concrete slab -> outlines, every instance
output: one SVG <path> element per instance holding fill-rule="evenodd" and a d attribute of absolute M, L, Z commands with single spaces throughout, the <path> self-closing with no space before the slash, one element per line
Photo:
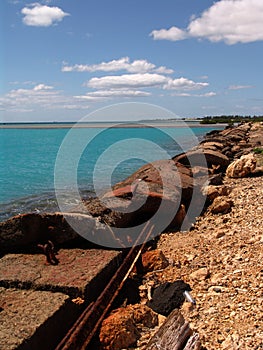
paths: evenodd
<path fill-rule="evenodd" d="M 71 302 L 70 297 L 64 294 L 41 291 L 23 290 L 7 289 L 0 287 L 0 349 L 11 350 L 16 349 L 23 350 L 36 349 L 41 350 L 52 349 L 59 341 L 66 329 L 72 322 L 71 320 L 76 316 L 77 306 Z"/>
<path fill-rule="evenodd" d="M 8 254 L 0 259 L 0 286 L 10 288 L 16 288 L 42 290 L 57 292 L 62 292 L 72 297 L 81 297 L 89 301 L 94 300 L 103 289 L 122 261 L 122 252 L 94 249 L 61 249 L 57 256 L 59 261 L 58 265 L 45 265 L 45 256 L 41 254 Z"/>

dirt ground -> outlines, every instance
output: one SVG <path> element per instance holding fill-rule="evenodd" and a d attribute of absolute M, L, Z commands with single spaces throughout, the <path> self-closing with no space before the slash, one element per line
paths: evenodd
<path fill-rule="evenodd" d="M 207 213 L 198 220 L 192 231 L 184 233 L 162 235 L 158 248 L 162 250 L 166 257 L 174 264 L 155 276 L 162 281 L 173 281 L 177 279 L 182 279 L 192 287 L 192 294 L 198 304 L 193 309 L 187 302 L 183 305 L 182 312 L 186 319 L 190 322 L 192 329 L 196 330 L 201 336 L 202 345 L 207 349 L 263 349 L 263 271 L 262 267 L 263 255 L 263 232 L 262 228 L 263 218 L 263 177 L 232 179 L 226 179 L 224 184 L 231 188 L 230 198 L 235 203 L 230 213 L 224 215 Z"/>
<path fill-rule="evenodd" d="M 189 302 L 184 303 L 181 310 L 185 318 L 190 324 L 191 328 L 199 333 L 203 348 L 208 350 L 223 349 L 233 350 L 238 349 L 250 350 L 263 349 L 263 270 L 262 266 L 263 256 L 263 176 L 236 179 L 225 178 L 224 184 L 231 190 L 228 196 L 234 204 L 230 212 L 226 214 L 212 214 L 209 210 L 201 217 L 197 221 L 192 230 L 185 232 L 181 232 L 162 234 L 158 246 L 170 262 L 169 266 L 161 271 L 150 272 L 145 278 L 145 283 L 154 282 L 171 282 L 181 279 L 190 284 L 192 290 L 191 294 L 196 300 L 195 308 Z"/>

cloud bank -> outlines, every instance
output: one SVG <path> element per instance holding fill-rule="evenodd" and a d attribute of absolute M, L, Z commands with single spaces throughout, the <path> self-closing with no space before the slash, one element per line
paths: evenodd
<path fill-rule="evenodd" d="M 2 97 L 0 97 L 0 111 L 21 112 L 29 112 L 43 108 L 46 110 L 55 109 L 85 109 L 89 108 L 85 101 L 77 104 L 74 98 L 70 96 L 65 96 L 61 91 L 55 90 L 52 86 L 41 83 L 36 85 L 31 88 L 24 88 L 14 89 L 10 91 Z"/>
<path fill-rule="evenodd" d="M 163 75 L 157 74 L 143 73 L 145 74 L 128 74 L 117 76 L 113 76 L 95 77 L 90 79 L 85 85 L 91 88 L 98 89 L 129 89 L 151 87 L 157 87 L 161 88 L 165 90 L 194 90 L 206 87 L 210 84 L 203 82 L 195 82 L 184 77 L 173 79 L 169 77 Z"/>
<path fill-rule="evenodd" d="M 229 45 L 259 41 L 263 40 L 263 0 L 222 0 L 216 2 L 209 8 L 201 14 L 201 16 L 197 18 L 193 18 L 186 29 L 181 29 L 174 26 L 168 29 L 153 30 L 150 35 L 152 36 L 154 40 L 165 40 L 176 41 L 191 38 L 207 39 L 212 42 L 218 42 L 222 41 Z"/>
<path fill-rule="evenodd" d="M 154 72 L 164 74 L 170 74 L 174 71 L 163 66 L 158 67 L 154 64 L 142 59 L 140 60 L 135 60 L 131 63 L 129 57 L 123 57 L 119 59 L 106 62 L 102 62 L 98 64 L 86 65 L 81 64 L 77 64 L 70 66 L 71 65 L 64 64 L 62 68 L 62 72 L 91 72 L 100 71 L 109 72 L 122 71 L 126 71 L 130 73 L 141 73 Z"/>

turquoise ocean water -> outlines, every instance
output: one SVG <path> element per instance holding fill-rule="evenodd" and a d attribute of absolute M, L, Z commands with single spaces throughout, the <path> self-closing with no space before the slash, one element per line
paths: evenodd
<path fill-rule="evenodd" d="M 0 161 L 0 221 L 4 220 L 19 213 L 39 211 L 53 211 L 58 209 L 54 189 L 54 171 L 59 179 L 59 190 L 64 196 L 70 207 L 76 205 L 78 201 L 73 198 L 70 194 L 73 181 L 77 180 L 79 190 L 84 198 L 94 194 L 94 179 L 97 187 L 103 189 L 109 187 L 109 180 L 113 184 L 124 179 L 145 163 L 159 159 L 168 158 L 187 150 L 194 146 L 208 132 L 216 127 L 202 127 L 198 124 L 192 124 L 190 128 L 180 124 L 168 127 L 145 127 L 141 128 L 133 127 L 126 128 L 122 126 L 106 128 L 101 127 L 81 128 L 60 128 L 58 124 L 56 128 L 0 128 L 0 144 L 1 148 Z M 60 162 L 56 161 L 59 154 Z M 60 167 L 56 168 L 58 162 Z"/>

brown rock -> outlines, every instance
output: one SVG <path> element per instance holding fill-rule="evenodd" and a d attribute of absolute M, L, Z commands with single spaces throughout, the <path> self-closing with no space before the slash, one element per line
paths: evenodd
<path fill-rule="evenodd" d="M 56 213 L 52 214 L 46 213 L 41 214 L 25 214 L 16 216 L 0 224 L 0 252 L 4 252 L 35 251 L 38 244 L 44 245 L 48 240 L 52 241 L 55 247 L 62 246 L 71 242 L 82 244 L 87 244 L 87 241 L 97 244 L 109 247 L 123 247 L 124 243 L 120 243 L 119 237 L 115 237 L 108 225 L 101 224 L 98 219 L 86 214 L 78 213 Z"/>
<path fill-rule="evenodd" d="M 144 269 L 144 272 L 146 272 L 163 269 L 169 265 L 169 263 L 168 261 L 161 250 L 156 249 L 156 250 L 149 251 L 145 252 L 142 256 L 142 261 Z"/>
<path fill-rule="evenodd" d="M 223 185 L 224 186 L 216 186 L 208 185 L 210 186 L 206 186 L 203 190 L 203 194 L 206 195 L 209 200 L 210 201 L 212 202 L 215 198 L 221 196 L 225 196 L 229 194 L 230 190 L 229 188 Z"/>
<path fill-rule="evenodd" d="M 211 168 L 213 164 L 214 165 L 220 165 L 220 167 L 224 169 L 225 168 L 229 165 L 229 158 L 220 152 L 207 149 L 201 150 L 199 149 L 195 151 L 190 151 L 177 156 L 173 158 L 173 160 L 187 166 L 205 166 L 206 161 L 209 168 Z"/>
<path fill-rule="evenodd" d="M 124 195 L 131 193 L 131 187 L 136 187 L 136 193 L 145 193 L 154 192 L 163 195 L 163 192 L 166 192 L 168 197 L 174 198 L 173 192 L 182 192 L 182 197 L 184 201 L 189 201 L 191 198 L 193 188 L 192 171 L 181 164 L 177 163 L 172 160 L 160 160 L 145 165 L 126 179 L 113 187 L 113 192 L 121 188 L 124 188 Z M 142 181 L 138 183 L 137 188 L 136 183 L 140 178 Z M 120 196 L 122 192 L 117 192 L 118 196 Z M 164 191 L 163 188 L 167 189 Z"/>
<path fill-rule="evenodd" d="M 215 199 L 210 207 L 210 211 L 214 214 L 223 213 L 223 214 L 228 213 L 233 205 L 233 201 L 229 199 L 224 196 L 222 196 L 215 198 Z"/>
<path fill-rule="evenodd" d="M 125 308 L 120 308 L 116 310 L 108 317 L 103 321 L 101 328 L 99 337 L 104 350 L 119 350 L 130 346 L 136 343 L 136 341 L 140 338 L 140 334 L 138 328 L 142 326 L 151 328 L 156 326 L 158 323 L 158 315 L 146 305 L 134 304 L 136 305 L 130 305 Z"/>
<path fill-rule="evenodd" d="M 246 155 L 241 156 L 241 158 L 236 160 L 229 165 L 226 171 L 226 175 L 231 178 L 239 178 L 244 177 L 248 175 L 255 170 L 257 161 L 256 160 L 255 155 L 251 153 Z"/>
<path fill-rule="evenodd" d="M 216 232 L 215 233 L 215 238 L 221 238 L 225 236 L 225 232 L 221 230 L 220 230 Z"/>
<path fill-rule="evenodd" d="M 106 208 L 102 209 L 103 219 L 107 222 L 109 222 L 106 216 L 114 218 L 115 226 L 122 227 L 127 227 L 139 225 L 152 218 L 158 210 L 158 217 L 155 226 L 159 226 L 160 231 L 167 229 L 174 228 L 179 229 L 185 217 L 186 213 L 185 209 L 191 201 L 193 189 L 193 180 L 191 170 L 179 163 L 177 163 L 172 160 L 160 160 L 144 166 L 125 180 L 115 185 L 112 190 L 103 196 L 104 204 L 110 203 L 110 207 L 121 214 L 118 216 L 110 210 L 106 214 Z M 92 203 L 99 200 L 95 199 L 88 204 L 92 209 Z"/>
<path fill-rule="evenodd" d="M 201 281 L 205 280 L 209 275 L 210 274 L 208 269 L 204 267 L 205 268 L 201 268 L 195 271 L 190 274 L 190 278 L 194 280 Z"/>
<path fill-rule="evenodd" d="M 199 147 L 204 149 L 208 149 L 212 150 L 217 151 L 217 150 L 222 151 L 223 147 L 224 149 L 224 144 L 219 142 L 214 142 L 209 140 L 206 140 L 202 143 L 201 143 Z"/>
<path fill-rule="evenodd" d="M 208 168 L 206 167 L 198 166 L 194 166 L 193 168 L 192 166 L 192 171 L 194 179 L 195 178 L 201 177 L 204 176 L 202 177 L 207 177 L 209 173 Z"/>
<path fill-rule="evenodd" d="M 4 222 L 0 223 L 0 245 L 1 249 L 11 251 L 12 249 L 20 247 L 29 248 L 30 245 L 51 240 L 55 243 L 62 243 L 80 237 L 67 223 L 62 214 L 58 213 L 50 214 L 39 214 L 34 213 L 28 214 L 18 215 Z M 94 218 L 89 217 L 92 222 L 92 227 L 94 224 Z"/>
<path fill-rule="evenodd" d="M 157 314 L 150 308 L 146 305 L 140 304 L 136 304 L 134 305 L 128 305 L 126 309 L 127 313 L 130 313 L 137 327 L 138 326 L 142 326 L 146 327 L 151 328 L 155 327 L 158 323 L 158 314 Z"/>
<path fill-rule="evenodd" d="M 236 153 L 240 151 L 241 149 L 240 145 L 236 145 L 232 147 L 231 151 L 234 153 Z"/>
<path fill-rule="evenodd" d="M 140 334 L 136 327 L 134 322 L 131 317 L 127 317 L 126 313 L 122 313 L 121 311 L 117 311 L 111 315 L 103 321 L 99 337 L 104 350 L 109 350 L 113 350 L 111 349 L 120 350 L 126 348 L 136 343 L 140 336 Z"/>

